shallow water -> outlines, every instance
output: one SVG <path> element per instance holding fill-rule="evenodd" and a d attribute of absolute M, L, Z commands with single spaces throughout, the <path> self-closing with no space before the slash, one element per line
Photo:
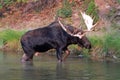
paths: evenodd
<path fill-rule="evenodd" d="M 9 53 L 6 54 L 2 52 L 0 54 L 0 80 L 120 80 L 120 63 L 104 62 L 99 62 L 91 61 L 86 59 L 82 59 L 74 57 L 69 57 L 66 62 L 62 63 L 58 63 L 56 58 L 55 56 L 51 56 L 47 54 L 42 55 L 38 57 L 34 57 L 33 63 L 27 63 L 23 64 L 20 62 L 21 54 Z"/>

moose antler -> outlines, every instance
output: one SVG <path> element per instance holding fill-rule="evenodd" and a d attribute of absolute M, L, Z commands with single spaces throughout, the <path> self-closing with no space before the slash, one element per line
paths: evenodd
<path fill-rule="evenodd" d="M 61 22 L 59 17 L 58 16 L 58 21 L 61 26 L 63 29 L 64 30 L 69 34 L 72 36 L 79 37 L 80 39 L 85 35 L 80 33 L 82 32 L 79 32 L 75 34 L 74 34 L 67 30 L 63 24 Z"/>
<path fill-rule="evenodd" d="M 91 31 L 91 28 L 92 30 L 95 26 L 96 28 L 96 26 L 98 23 L 98 22 L 93 25 L 94 18 L 93 20 L 92 17 L 88 15 L 84 12 L 82 12 L 80 11 L 85 23 L 87 27 L 87 31 Z"/>
<path fill-rule="evenodd" d="M 59 17 L 58 16 L 58 21 L 62 28 L 67 32 L 67 30 L 63 24 L 61 22 Z M 70 34 L 71 34 L 71 33 L 70 32 Z"/>

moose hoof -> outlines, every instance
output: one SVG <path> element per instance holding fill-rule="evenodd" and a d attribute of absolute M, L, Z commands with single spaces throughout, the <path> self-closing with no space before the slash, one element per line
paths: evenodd
<path fill-rule="evenodd" d="M 30 59 L 25 55 L 27 54 L 23 54 L 21 61 L 22 63 L 30 61 L 32 61 L 32 59 Z"/>

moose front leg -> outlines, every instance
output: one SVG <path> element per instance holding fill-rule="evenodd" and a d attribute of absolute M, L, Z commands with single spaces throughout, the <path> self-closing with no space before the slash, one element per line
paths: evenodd
<path fill-rule="evenodd" d="M 57 54 L 57 58 L 59 62 L 62 62 L 62 49 L 57 49 L 56 52 L 57 50 L 56 56 Z"/>

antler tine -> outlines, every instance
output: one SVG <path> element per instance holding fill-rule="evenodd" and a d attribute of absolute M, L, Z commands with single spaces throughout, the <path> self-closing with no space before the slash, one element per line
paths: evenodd
<path fill-rule="evenodd" d="M 58 21 L 62 28 L 67 32 L 67 30 L 61 22 L 59 17 L 58 16 Z"/>
<path fill-rule="evenodd" d="M 85 35 L 83 34 L 81 35 L 77 34 L 73 34 L 67 30 L 63 24 L 61 22 L 59 18 L 58 17 L 58 21 L 61 26 L 66 32 L 72 36 L 79 37 L 80 39 Z"/>
<path fill-rule="evenodd" d="M 93 26 L 92 28 L 96 27 L 96 26 L 99 22 L 98 20 Z"/>
<path fill-rule="evenodd" d="M 86 32 L 91 31 L 92 31 L 93 28 L 97 26 L 96 25 L 100 22 L 98 20 L 93 26 L 93 22 L 95 19 L 95 17 L 93 18 L 85 13 L 85 12 L 80 11 L 86 25 L 88 30 L 86 30 Z"/>
<path fill-rule="evenodd" d="M 75 36 L 70 32 L 69 32 L 61 22 L 59 17 L 58 16 L 58 21 L 61 26 L 63 29 L 64 30 L 69 34 L 72 36 Z"/>

